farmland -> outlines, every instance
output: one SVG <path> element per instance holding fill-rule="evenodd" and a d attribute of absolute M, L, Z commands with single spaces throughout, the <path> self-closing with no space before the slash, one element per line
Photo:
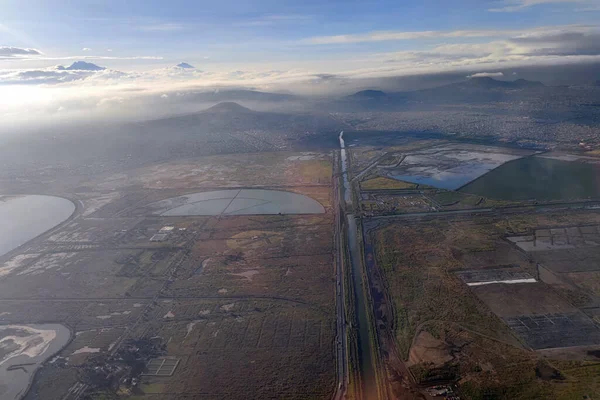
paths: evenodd
<path fill-rule="evenodd" d="M 71 187 L 65 195 L 78 205 L 74 217 L 2 258 L 0 281 L 0 321 L 4 324 L 62 324 L 68 337 L 49 362 L 42 365 L 27 395 L 27 399 L 126 398 L 301 398 L 331 398 L 335 388 L 335 317 L 333 245 L 334 236 L 331 191 L 332 164 L 329 153 L 288 153 L 210 156 L 131 169 L 125 173 L 93 177 L 93 192 L 85 187 Z M 153 204 L 179 201 L 180 196 L 216 192 L 229 189 L 236 196 L 220 199 L 233 208 L 247 209 L 243 203 L 238 207 L 232 200 L 245 190 L 238 200 L 256 201 L 254 194 L 269 194 L 268 202 L 276 207 L 274 212 L 245 212 L 258 215 L 160 215 Z M 312 207 L 293 214 L 289 198 L 309 202 Z"/>
<path fill-rule="evenodd" d="M 566 260 L 573 258 L 565 254 L 562 266 L 571 270 L 549 276 L 541 270 L 554 267 L 542 258 L 544 252 L 527 255 L 505 238 L 517 233 L 525 236 L 538 227 L 554 226 L 553 231 L 567 226 L 600 220 L 596 213 L 570 214 L 559 213 L 534 216 L 496 216 L 472 218 L 429 219 L 419 222 L 388 223 L 370 231 L 370 239 L 375 245 L 376 262 L 382 276 L 381 284 L 393 302 L 387 309 L 382 301 L 379 309 L 380 335 L 392 331 L 399 358 L 406 362 L 415 380 L 424 384 L 438 380 L 453 381 L 460 380 L 462 393 L 468 398 L 480 398 L 485 393 L 493 393 L 497 398 L 518 399 L 559 397 L 565 393 L 598 393 L 593 379 L 575 379 L 599 368 L 600 364 L 589 349 L 600 344 L 600 331 L 594 322 L 598 298 L 576 275 L 583 273 Z M 551 369 L 553 376 L 540 378 L 541 365 Z M 573 302 L 579 295 L 589 300 L 583 303 Z M 563 349 L 559 357 L 554 351 L 555 347 Z M 380 282 L 374 273 L 374 288 Z"/>

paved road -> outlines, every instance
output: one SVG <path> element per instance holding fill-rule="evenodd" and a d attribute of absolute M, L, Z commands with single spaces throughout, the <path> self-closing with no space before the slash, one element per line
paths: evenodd
<path fill-rule="evenodd" d="M 334 183 L 333 185 L 334 199 L 333 203 L 335 215 L 334 238 L 336 274 L 336 321 L 337 329 L 336 342 L 337 364 L 337 387 L 334 395 L 334 399 L 339 400 L 344 399 L 349 381 L 346 325 L 345 310 L 344 273 L 343 250 L 341 217 L 339 208 L 340 202 L 339 192 L 340 188 L 339 184 L 340 176 L 338 172 L 337 156 L 334 163 Z"/>
<path fill-rule="evenodd" d="M 368 217 L 362 217 L 368 221 L 379 221 L 395 219 L 434 218 L 457 215 L 476 216 L 482 214 L 514 214 L 528 212 L 539 213 L 554 212 L 564 210 L 596 210 L 600 209 L 600 201 L 592 201 L 590 202 L 569 202 L 553 204 L 543 204 L 496 208 L 478 208 L 457 210 L 437 211 L 420 212 L 399 214 Z"/>

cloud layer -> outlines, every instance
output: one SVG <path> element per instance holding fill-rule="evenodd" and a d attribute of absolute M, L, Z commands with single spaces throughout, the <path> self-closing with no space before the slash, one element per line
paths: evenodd
<path fill-rule="evenodd" d="M 357 35 L 344 35 L 310 38 L 288 45 L 299 54 L 308 47 L 318 49 L 325 45 L 331 54 L 330 58 L 274 64 L 267 62 L 245 66 L 242 70 L 232 64 L 219 64 L 212 60 L 196 69 L 176 67 L 174 61 L 172 67 L 137 71 L 123 71 L 109 68 L 97 71 L 81 69 L 72 70 L 55 66 L 43 68 L 15 68 L 0 70 L 0 85 L 4 96 L 0 96 L 0 120 L 19 115 L 59 115 L 63 116 L 80 109 L 124 112 L 134 99 L 143 97 L 162 104 L 177 99 L 187 99 L 186 93 L 218 87 L 241 87 L 267 91 L 288 90 L 298 94 L 336 95 L 367 87 L 367 82 L 382 78 L 406 75 L 419 75 L 446 72 L 456 73 L 458 77 L 488 77 L 503 78 L 504 74 L 511 75 L 515 67 L 573 64 L 579 64 L 600 61 L 600 29 L 593 25 L 567 25 L 514 30 L 471 30 L 404 32 L 376 32 Z M 14 64 L 14 60 L 36 59 L 36 65 L 43 61 L 90 60 L 102 66 L 104 61 L 113 60 L 162 59 L 158 56 L 98 56 L 88 55 L 52 57 L 32 48 L 0 47 L 0 58 L 9 59 L 4 65 Z M 380 41 L 410 41 L 415 41 L 414 50 L 391 51 L 372 53 L 334 51 L 358 43 Z M 198 59 L 190 60 L 195 66 Z"/>
<path fill-rule="evenodd" d="M 588 0 L 504 0 L 502 6 L 496 8 L 492 8 L 487 11 L 494 12 L 515 12 L 522 11 L 528 8 L 535 6 L 546 4 L 573 4 L 577 3 L 584 4 L 591 2 Z"/>
<path fill-rule="evenodd" d="M 20 58 L 36 56 L 40 56 L 43 54 L 39 50 L 28 48 L 20 48 L 16 47 L 0 46 L 0 59 Z"/>

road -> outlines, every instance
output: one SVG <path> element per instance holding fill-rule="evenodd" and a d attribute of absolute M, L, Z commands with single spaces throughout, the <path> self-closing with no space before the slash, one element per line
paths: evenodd
<path fill-rule="evenodd" d="M 336 322 L 337 330 L 336 341 L 337 363 L 337 385 L 334 399 L 339 400 L 344 398 L 349 382 L 346 322 L 344 282 L 344 273 L 343 240 L 340 210 L 340 190 L 339 181 L 340 177 L 338 169 L 337 156 L 334 160 L 333 188 L 334 196 L 333 202 L 335 213 L 334 237 L 335 255 L 336 283 Z"/>
<path fill-rule="evenodd" d="M 362 217 L 370 223 L 388 220 L 399 219 L 434 218 L 457 216 L 463 215 L 466 216 L 475 216 L 484 214 L 489 215 L 512 214 L 527 213 L 525 212 L 541 213 L 554 212 L 564 210 L 589 210 L 600 209 L 600 201 L 588 201 L 584 202 L 567 202 L 551 204 L 542 204 L 519 206 L 514 206 L 495 208 L 476 208 L 456 210 L 419 212 L 377 216 L 367 217 Z"/>

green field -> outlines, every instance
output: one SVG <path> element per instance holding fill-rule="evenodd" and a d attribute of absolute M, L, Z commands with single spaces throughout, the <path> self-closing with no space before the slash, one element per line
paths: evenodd
<path fill-rule="evenodd" d="M 566 200 L 596 198 L 600 198 L 600 166 L 578 162 L 570 162 L 538 157 L 527 157 L 507 163 L 465 186 L 459 190 L 466 193 L 475 194 L 495 199 L 508 200 Z"/>

